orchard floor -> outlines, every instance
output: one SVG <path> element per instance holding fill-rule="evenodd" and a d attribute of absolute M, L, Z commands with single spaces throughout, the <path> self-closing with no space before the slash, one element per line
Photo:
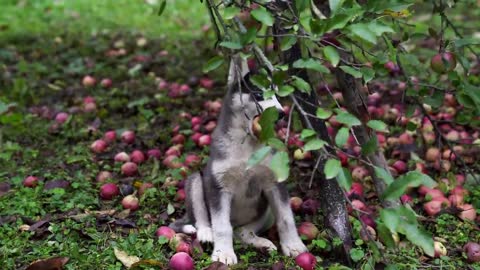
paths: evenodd
<path fill-rule="evenodd" d="M 124 177 L 120 171 L 121 164 L 112 160 L 117 152 L 159 148 L 163 153 L 172 145 L 171 138 L 176 131 L 186 136 L 181 158 L 190 153 L 198 154 L 205 163 L 209 147 L 199 147 L 189 138 L 192 133 L 190 121 L 181 114 L 206 116 L 204 103 L 222 97 L 226 66 L 210 75 L 214 82 L 212 88 L 202 71 L 202 66 L 214 53 L 205 41 L 175 42 L 164 39 L 150 39 L 134 33 L 102 32 L 87 38 L 80 38 L 70 35 L 10 38 L 0 46 L 0 91 L 0 240 L 0 269 L 26 269 L 33 261 L 57 257 L 69 258 L 63 269 L 126 269 L 114 253 L 114 248 L 141 259 L 138 269 L 165 269 L 173 252 L 166 240 L 155 236 L 156 229 L 181 215 L 184 210 L 184 203 L 176 197 L 178 188 L 170 182 L 184 179 L 182 169 L 167 168 L 161 160 L 149 159 L 139 166 L 139 175 Z M 436 217 L 420 217 L 421 223 L 448 248 L 448 256 L 433 259 L 423 256 L 421 251 L 402 238 L 400 247 L 394 250 L 382 250 L 385 261 L 397 267 L 379 264 L 375 267 L 370 265 L 374 254 L 368 243 L 359 237 L 360 223 L 352 217 L 355 245 L 350 257 L 355 261 L 353 269 L 480 269 L 480 264 L 468 264 L 460 248 L 468 241 L 480 241 L 478 224 L 464 222 L 457 218 L 451 210 Z M 100 184 L 95 177 L 103 170 L 111 171 L 114 179 L 106 180 L 122 186 L 132 185 L 136 191 L 144 183 L 152 183 L 154 188 L 147 189 L 140 198 L 140 208 L 135 212 L 124 211 L 121 202 L 123 195 L 105 201 L 99 197 Z M 335 263 L 335 255 L 331 251 L 339 240 L 330 238 L 322 224 L 322 216 L 320 211 L 312 215 L 296 213 L 297 224 L 306 221 L 313 222 L 321 230 L 316 239 L 308 244 L 310 251 L 319 257 L 318 269 L 349 269 Z M 270 269 L 276 263 L 285 265 L 286 269 L 295 269 L 295 261 L 278 253 L 268 253 L 236 243 L 234 247 L 241 263 L 233 269 Z M 295 161 L 289 182 L 291 194 L 304 198 L 317 199 L 316 187 L 309 189 L 310 171 L 313 161 Z M 125 144 L 119 138 L 100 154 L 91 153 L 90 145 L 108 130 L 115 130 L 118 136 L 126 129 L 137 133 L 134 144 Z M 175 82 L 192 91 L 184 97 L 170 98 L 168 89 L 161 89 L 161 78 L 171 87 Z M 204 244 L 204 253 L 194 253 L 196 269 L 203 269 L 211 264 L 209 257 L 212 247 Z M 373 209 L 378 203 L 368 183 L 363 200 Z M 22 182 L 29 174 L 38 177 L 40 181 L 35 188 L 24 187 Z M 55 118 L 58 112 L 66 112 L 70 115 L 64 124 L 56 124 Z M 480 201 L 480 190 L 477 186 L 468 199 L 474 204 Z M 82 81 L 87 74 L 97 79 L 94 86 L 83 86 Z M 414 199 L 414 209 L 424 216 L 419 199 Z M 112 85 L 107 87 L 100 86 L 102 78 L 111 78 Z M 433 172 L 432 177 L 437 180 L 446 175 Z M 49 264 L 63 264 L 59 259 L 43 262 Z M 453 162 L 452 172 L 462 172 Z M 392 127 L 392 134 L 398 135 L 399 128 Z M 30 269 L 44 269 L 35 264 Z M 415 163 L 409 162 L 409 168 L 415 168 Z M 193 172 L 201 165 L 189 168 Z M 388 159 L 393 151 L 386 151 Z M 417 147 L 420 156 L 422 147 Z M 267 236 L 275 240 L 272 233 Z"/>

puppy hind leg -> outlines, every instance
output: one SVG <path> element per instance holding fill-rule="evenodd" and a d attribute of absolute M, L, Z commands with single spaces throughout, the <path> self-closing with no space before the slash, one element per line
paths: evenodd
<path fill-rule="evenodd" d="M 235 231 L 235 236 L 239 238 L 243 242 L 246 244 L 252 245 L 257 248 L 260 249 L 264 248 L 270 251 L 277 250 L 277 247 L 269 240 L 265 238 L 257 236 L 257 233 L 263 230 L 268 229 L 271 225 L 271 217 L 272 213 L 271 213 L 270 209 L 267 209 L 260 219 L 256 220 L 251 223 L 242 226 Z"/>
<path fill-rule="evenodd" d="M 308 250 L 303 243 L 299 236 L 295 225 L 293 213 L 290 207 L 288 193 L 285 186 L 281 183 L 277 183 L 267 190 L 264 191 L 270 206 L 272 208 L 275 218 L 280 240 L 282 251 L 285 255 L 294 257 Z"/>

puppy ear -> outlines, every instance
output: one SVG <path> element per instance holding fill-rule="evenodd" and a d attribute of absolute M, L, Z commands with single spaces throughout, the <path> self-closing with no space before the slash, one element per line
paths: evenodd
<path fill-rule="evenodd" d="M 231 57 L 229 70 L 228 81 L 228 85 L 230 86 L 234 84 L 239 82 L 239 80 L 246 76 L 250 71 L 248 67 L 247 61 L 238 54 L 236 54 Z"/>

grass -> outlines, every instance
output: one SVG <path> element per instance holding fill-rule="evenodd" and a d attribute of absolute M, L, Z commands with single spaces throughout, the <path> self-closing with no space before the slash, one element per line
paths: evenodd
<path fill-rule="evenodd" d="M 13 0 L 3 0 L 0 16 L 0 39 L 20 35 L 30 35 L 34 33 L 39 35 L 64 33 L 64 32 L 87 35 L 107 29 L 118 31 L 136 31 L 153 37 L 162 38 L 191 40 L 200 36 L 202 32 L 201 27 L 209 22 L 207 10 L 199 0 L 169 0 L 162 15 L 158 17 L 158 12 L 161 0 L 144 1 L 140 0 L 104 0 L 100 1 L 88 0 L 37 0 L 33 1 Z"/>
<path fill-rule="evenodd" d="M 166 224 L 183 213 L 184 203 L 176 201 L 176 188 L 166 185 L 171 180 L 178 181 L 184 178 L 180 169 L 169 169 L 158 161 L 150 160 L 140 165 L 140 175 L 126 178 L 120 174 L 120 165 L 113 162 L 113 156 L 120 151 L 145 150 L 155 147 L 165 151 L 171 144 L 172 131 L 177 124 L 187 137 L 191 134 L 189 121 L 178 117 L 183 111 L 196 115 L 204 113 L 203 102 L 221 97 L 223 93 L 224 75 L 222 69 L 209 77 L 215 78 L 215 89 L 207 91 L 194 82 L 205 75 L 200 71 L 203 63 L 213 55 L 211 33 L 204 33 L 200 28 L 208 22 L 208 16 L 199 0 L 169 0 L 164 15 L 156 15 L 159 6 L 131 0 L 21 1 L 3 0 L 0 17 L 0 58 L 0 266 L 2 270 L 24 269 L 35 260 L 60 256 L 70 258 L 64 269 L 126 269 L 114 254 L 114 247 L 145 260 L 139 269 L 165 269 L 169 258 L 174 253 L 163 238 L 154 237 L 155 228 Z M 474 225 L 460 221 L 453 215 L 445 214 L 433 220 L 425 220 L 427 230 L 443 238 L 450 252 L 448 257 L 433 259 L 419 258 L 420 250 L 402 239 L 403 248 L 385 252 L 385 257 L 399 269 L 468 269 L 459 249 L 466 241 L 480 241 L 478 230 Z M 140 210 L 131 213 L 123 211 L 118 197 L 111 201 L 100 200 L 96 175 L 103 170 L 111 171 L 115 177 L 108 181 L 137 188 L 147 181 L 155 186 L 140 197 Z M 269 269 L 274 262 L 283 262 L 288 270 L 294 267 L 294 261 L 277 253 L 270 254 L 236 243 L 235 249 L 242 263 L 234 269 Z M 101 155 L 92 154 L 88 146 L 106 131 L 114 129 L 119 133 L 127 129 L 135 130 L 138 139 L 133 146 L 115 142 Z M 322 230 L 318 237 L 309 244 L 309 250 L 323 259 L 318 269 L 347 269 L 331 262 L 334 248 L 340 242 Z M 360 223 L 352 218 L 355 241 L 352 257 L 362 269 L 371 269 L 368 264 L 377 250 L 359 237 Z M 296 166 L 291 170 L 296 179 L 290 179 L 291 194 L 315 198 L 316 193 L 307 188 L 311 170 Z M 173 99 L 157 86 L 161 77 L 171 83 L 192 83 L 193 94 L 183 99 Z M 111 77 L 114 85 L 109 89 L 82 86 L 81 81 L 86 73 L 98 78 Z M 204 245 L 204 253 L 195 255 L 197 270 L 210 264 L 211 246 Z M 209 149 L 200 148 L 188 139 L 182 153 L 196 153 L 206 160 Z M 81 107 L 86 96 L 95 97 L 98 110 L 88 113 L 82 112 Z M 23 188 L 22 181 L 26 175 L 36 175 L 42 180 L 36 188 Z M 71 116 L 65 124 L 56 127 L 53 118 L 58 111 L 71 111 Z M 296 215 L 297 223 L 308 220 L 318 225 L 322 224 L 322 215 L 308 216 Z M 125 48 L 126 54 L 108 58 L 108 51 Z M 53 181 L 69 184 L 64 188 L 45 189 Z M 478 189 L 472 192 L 471 199 L 478 204 L 480 193 Z M 137 41 L 144 36 L 147 40 L 146 46 L 138 46 Z M 402 131 L 392 126 L 393 134 Z M 479 269 L 478 264 L 467 266 Z"/>

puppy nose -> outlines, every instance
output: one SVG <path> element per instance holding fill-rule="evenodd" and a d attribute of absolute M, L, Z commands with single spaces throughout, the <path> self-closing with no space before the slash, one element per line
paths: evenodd
<path fill-rule="evenodd" d="M 282 110 L 277 111 L 279 112 L 279 116 L 278 119 L 283 119 L 286 115 L 284 111 Z"/>

